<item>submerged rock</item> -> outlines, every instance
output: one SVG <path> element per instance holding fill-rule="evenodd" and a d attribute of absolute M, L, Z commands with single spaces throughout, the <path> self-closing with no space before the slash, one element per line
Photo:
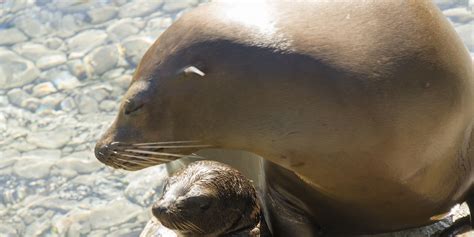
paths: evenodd
<path fill-rule="evenodd" d="M 18 87 L 22 86 L 31 82 L 35 80 L 39 76 L 39 71 L 34 65 L 31 61 L 25 59 L 19 56 L 13 52 L 5 49 L 0 48 L 0 89 L 6 89 Z"/>
<path fill-rule="evenodd" d="M 33 144 L 39 147 L 53 149 L 60 148 L 67 144 L 71 138 L 73 132 L 69 129 L 63 128 L 59 127 L 61 128 L 55 128 L 54 130 L 46 131 L 40 131 L 33 133 L 28 134 L 27 139 L 28 142 Z"/>
<path fill-rule="evenodd" d="M 39 37 L 45 35 L 51 31 L 51 29 L 45 24 L 38 19 L 38 17 L 30 15 L 23 15 L 15 19 L 15 26 L 27 35 L 34 38 L 35 37 Z"/>
<path fill-rule="evenodd" d="M 148 49 L 152 44 L 153 42 L 154 41 L 149 38 L 145 37 L 134 37 L 126 39 L 122 42 L 122 46 L 127 60 L 131 65 L 138 65 L 142 57 Z"/>
<path fill-rule="evenodd" d="M 150 206 L 153 202 L 157 200 L 168 176 L 164 165 L 147 168 L 137 172 L 131 173 L 127 175 L 126 179 L 129 183 L 124 192 L 125 196 L 131 201 L 140 205 L 146 207 Z"/>
<path fill-rule="evenodd" d="M 32 95 L 36 97 L 40 97 L 56 92 L 57 90 L 51 82 L 44 82 L 34 86 L 33 89 Z"/>
<path fill-rule="evenodd" d="M 96 24 L 104 22 L 109 20 L 113 18 L 117 15 L 118 11 L 116 7 L 112 6 L 102 6 L 104 7 L 90 9 L 87 13 L 88 19 L 86 20 L 92 24 Z"/>
<path fill-rule="evenodd" d="M 107 35 L 104 31 L 98 30 L 86 30 L 67 40 L 67 44 L 69 49 L 70 54 L 69 58 L 76 58 L 84 56 L 89 51 L 105 42 Z"/>
<path fill-rule="evenodd" d="M 57 54 L 55 55 L 50 55 L 41 57 L 36 63 L 37 67 L 41 69 L 47 69 L 56 66 L 60 65 L 66 62 L 67 60 L 66 56 L 63 54 Z"/>
<path fill-rule="evenodd" d="M 29 38 L 27 37 L 26 37 L 24 33 L 15 28 L 11 28 L 7 29 L 0 29 L 0 46 L 7 45 L 11 45 L 20 42 L 26 41 Z"/>
<path fill-rule="evenodd" d="M 118 47 L 115 45 L 107 45 L 109 46 L 100 47 L 92 51 L 84 60 L 89 67 L 89 70 L 94 74 L 100 75 L 107 71 L 112 69 L 116 66 L 118 61 L 121 54 Z"/>
<path fill-rule="evenodd" d="M 51 78 L 55 86 L 60 90 L 69 90 L 79 86 L 80 84 L 79 80 L 68 72 L 66 71 L 62 71 L 58 73 L 57 73 Z"/>
<path fill-rule="evenodd" d="M 80 95 L 75 98 L 75 100 L 77 105 L 80 113 L 84 114 L 95 113 L 99 111 L 99 106 L 97 101 L 90 97 L 86 95 Z"/>
<path fill-rule="evenodd" d="M 162 9 L 166 12 L 172 13 L 180 11 L 193 6 L 197 5 L 198 1 L 196 0 L 178 0 L 180 1 L 172 0 L 165 0 L 165 2 Z"/>
<path fill-rule="evenodd" d="M 137 0 L 128 3 L 124 5 L 120 8 L 119 15 L 121 18 L 132 17 L 140 17 L 148 15 L 151 13 L 155 12 L 162 4 L 162 0 L 152 0 L 154 1 L 146 0 Z"/>
<path fill-rule="evenodd" d="M 22 158 L 21 160 L 17 161 L 13 167 L 13 169 L 14 173 L 20 177 L 27 179 L 41 179 L 47 177 L 54 162 L 53 159 L 49 159 L 27 158 Z"/>
<path fill-rule="evenodd" d="M 138 23 L 133 20 L 126 18 L 128 19 L 123 19 L 116 22 L 107 27 L 107 31 L 109 39 L 117 41 L 119 41 L 122 39 L 132 35 L 136 35 L 139 31 L 141 27 Z"/>

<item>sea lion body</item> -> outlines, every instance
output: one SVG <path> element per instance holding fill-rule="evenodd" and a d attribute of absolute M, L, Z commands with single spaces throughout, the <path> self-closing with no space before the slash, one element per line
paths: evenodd
<path fill-rule="evenodd" d="M 426 225 L 474 192 L 474 156 L 471 144 L 474 109 L 472 64 L 467 50 L 450 24 L 430 0 L 411 1 L 387 0 L 383 1 L 345 1 L 221 3 L 205 4 L 185 14 L 165 31 L 147 52 L 138 67 L 119 114 L 115 122 L 97 145 L 97 157 L 105 163 L 127 169 L 138 169 L 143 167 L 113 158 L 106 144 L 143 142 L 197 140 L 215 147 L 250 151 L 264 158 L 257 172 L 262 174 L 262 180 L 256 180 L 263 189 L 265 216 L 274 235 L 312 236 L 321 227 L 329 232 L 350 233 L 379 233 Z M 199 149 L 182 148 L 167 151 L 189 154 Z M 186 70 L 191 66 L 200 70 Z"/>
<path fill-rule="evenodd" d="M 259 236 L 257 226 L 260 220 L 260 208 L 255 189 L 249 180 L 238 171 L 227 165 L 214 161 L 195 161 L 186 168 L 169 177 L 165 186 L 162 196 L 153 206 L 152 210 L 155 217 L 166 227 L 176 231 L 179 236 L 198 236 L 207 237 L 226 236 L 255 237 Z"/>

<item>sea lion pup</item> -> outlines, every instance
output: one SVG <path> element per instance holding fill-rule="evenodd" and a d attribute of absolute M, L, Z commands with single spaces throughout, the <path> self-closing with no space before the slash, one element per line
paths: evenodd
<path fill-rule="evenodd" d="M 186 168 L 179 171 L 168 179 L 163 191 L 162 197 L 153 205 L 152 212 L 162 225 L 175 231 L 178 236 L 201 236 L 205 237 L 226 236 L 260 236 L 259 232 L 260 210 L 255 189 L 251 182 L 238 171 L 230 166 L 214 161 L 195 161 Z"/>
<path fill-rule="evenodd" d="M 96 157 L 104 163 L 117 168 L 135 170 L 165 162 L 199 151 L 204 146 L 248 151 L 264 158 L 261 166 L 255 166 L 253 172 L 262 178 L 253 180 L 262 188 L 262 207 L 266 222 L 275 236 L 314 236 L 321 226 L 327 233 L 352 234 L 371 234 L 394 231 L 427 225 L 436 221 L 457 204 L 474 198 L 474 77 L 469 53 L 451 25 L 431 0 L 321 1 L 249 1 L 215 2 L 204 4 L 184 14 L 163 33 L 144 55 L 135 73 L 115 121 L 96 145 Z"/>

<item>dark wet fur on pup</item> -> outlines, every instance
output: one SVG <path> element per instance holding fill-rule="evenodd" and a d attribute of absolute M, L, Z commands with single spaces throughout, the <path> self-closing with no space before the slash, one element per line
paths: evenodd
<path fill-rule="evenodd" d="M 164 226 L 175 231 L 182 236 L 231 236 L 235 237 L 252 236 L 268 236 L 261 233 L 260 226 L 265 226 L 259 224 L 261 217 L 260 207 L 256 191 L 251 182 L 238 171 L 225 164 L 213 161 L 197 161 L 192 163 L 186 168 L 179 171 L 168 179 L 163 191 L 163 195 L 152 208 L 153 214 Z"/>

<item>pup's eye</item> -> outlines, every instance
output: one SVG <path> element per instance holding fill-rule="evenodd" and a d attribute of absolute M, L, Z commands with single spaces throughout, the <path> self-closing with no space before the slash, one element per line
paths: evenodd
<path fill-rule="evenodd" d="M 127 100 L 125 104 L 124 110 L 124 114 L 127 115 L 129 115 L 141 109 L 144 105 L 144 103 L 140 103 L 134 100 Z"/>
<path fill-rule="evenodd" d="M 187 199 L 187 203 L 188 207 L 192 208 L 192 207 L 196 208 L 200 208 L 201 210 L 205 210 L 209 208 L 211 204 L 212 201 L 211 198 L 204 196 L 197 196 L 193 197 L 188 197 Z"/>

